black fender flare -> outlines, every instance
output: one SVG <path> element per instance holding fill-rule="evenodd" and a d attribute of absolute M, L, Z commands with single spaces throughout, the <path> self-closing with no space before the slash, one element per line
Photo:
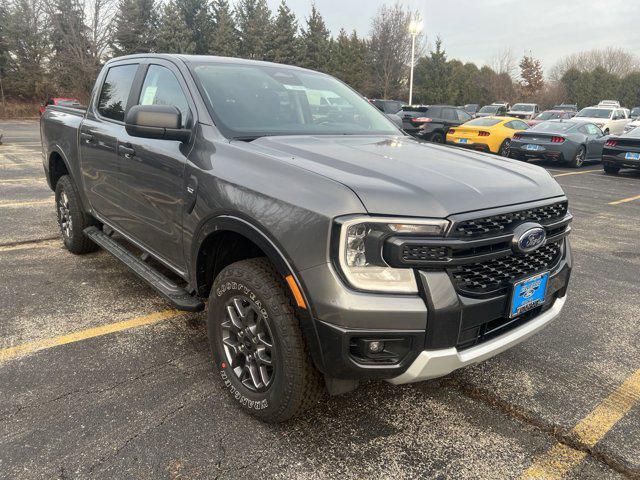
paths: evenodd
<path fill-rule="evenodd" d="M 200 295 L 202 284 L 198 270 L 198 264 L 201 248 L 205 240 L 218 232 L 234 232 L 247 238 L 257 245 L 265 254 L 282 278 L 292 275 L 300 290 L 307 308 L 305 309 L 296 307 L 296 314 L 300 320 L 301 329 L 309 347 L 313 361 L 322 372 L 324 363 L 319 336 L 316 325 L 312 302 L 306 288 L 291 261 L 285 254 L 283 248 L 269 235 L 265 233 L 265 229 L 240 214 L 234 213 L 232 214 L 220 214 L 209 218 L 201 223 L 200 227 L 196 231 L 193 238 L 190 258 L 192 277 L 192 284 Z"/>

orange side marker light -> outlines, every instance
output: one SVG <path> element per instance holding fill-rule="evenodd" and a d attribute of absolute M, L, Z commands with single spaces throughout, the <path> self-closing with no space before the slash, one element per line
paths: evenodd
<path fill-rule="evenodd" d="M 291 290 L 298 307 L 303 309 L 307 309 L 306 302 L 305 304 L 304 298 L 297 283 L 292 275 L 287 275 L 285 279 Z"/>

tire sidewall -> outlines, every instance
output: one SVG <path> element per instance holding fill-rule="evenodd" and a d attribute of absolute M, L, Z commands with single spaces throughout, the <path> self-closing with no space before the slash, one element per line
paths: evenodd
<path fill-rule="evenodd" d="M 282 351 L 287 348 L 282 343 L 282 337 L 278 323 L 274 321 L 277 314 L 277 309 L 261 291 L 261 287 L 249 278 L 245 278 L 234 275 L 231 271 L 223 271 L 215 281 L 211 292 L 207 319 L 208 337 L 217 373 L 224 387 L 239 406 L 253 415 L 265 419 L 270 419 L 279 414 L 287 402 L 287 397 L 285 393 L 289 388 L 290 379 L 287 374 L 287 363 Z M 227 302 L 236 295 L 242 295 L 248 297 L 259 308 L 273 335 L 274 355 L 275 366 L 273 382 L 265 392 L 253 392 L 243 385 L 229 366 L 224 354 L 221 325 L 225 318 L 225 310 Z"/>
<path fill-rule="evenodd" d="M 576 152 L 572 165 L 577 168 L 578 168 L 584 165 L 585 160 L 586 156 L 586 147 L 582 145 L 581 145 Z M 581 161 L 579 157 L 582 152 L 583 157 Z"/>
<path fill-rule="evenodd" d="M 504 140 L 500 146 L 498 151 L 498 155 L 503 156 L 509 158 L 510 156 L 510 148 L 511 140 L 507 138 L 507 139 Z M 502 152 L 507 148 L 506 155 Z"/>
<path fill-rule="evenodd" d="M 77 232 L 82 225 L 82 216 L 80 211 L 80 207 L 77 203 L 77 196 L 72 184 L 68 177 L 64 176 L 57 181 L 55 192 L 55 200 L 56 214 L 58 225 L 65 247 L 69 250 L 73 251 L 76 245 L 81 240 L 77 235 L 83 235 L 83 231 Z M 66 194 L 69 204 L 69 208 L 72 225 L 71 234 L 68 238 L 62 230 L 59 204 L 62 193 Z"/>

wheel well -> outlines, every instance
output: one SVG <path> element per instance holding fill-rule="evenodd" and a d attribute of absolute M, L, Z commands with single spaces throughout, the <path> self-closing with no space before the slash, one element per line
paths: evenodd
<path fill-rule="evenodd" d="M 58 181 L 62 176 L 69 174 L 68 170 L 61 155 L 57 152 L 53 152 L 49 158 L 49 176 L 51 187 L 54 191 Z"/>
<path fill-rule="evenodd" d="M 205 239 L 199 249 L 197 261 L 196 271 L 198 290 L 198 294 L 203 297 L 207 297 L 215 279 L 219 272 L 227 266 L 238 261 L 262 256 L 267 257 L 266 253 L 256 244 L 248 238 L 238 233 L 231 231 L 219 231 L 211 234 Z"/>

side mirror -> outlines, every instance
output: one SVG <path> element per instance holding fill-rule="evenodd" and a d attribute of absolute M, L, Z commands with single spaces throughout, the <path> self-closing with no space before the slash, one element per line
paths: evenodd
<path fill-rule="evenodd" d="M 178 108 L 174 106 L 156 105 L 137 105 L 130 108 L 125 117 L 125 128 L 128 134 L 135 137 L 180 141 L 183 142 L 189 140 L 192 130 L 181 128 L 182 118 L 181 113 Z"/>

